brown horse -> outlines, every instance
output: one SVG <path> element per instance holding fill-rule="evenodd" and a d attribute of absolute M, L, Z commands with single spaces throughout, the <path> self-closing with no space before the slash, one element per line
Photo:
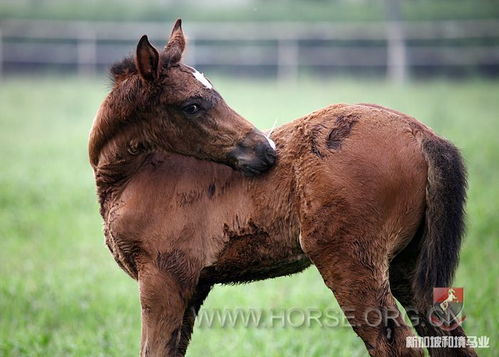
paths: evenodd
<path fill-rule="evenodd" d="M 461 157 L 454 146 L 411 117 L 376 105 L 333 105 L 275 129 L 271 140 L 231 109 L 203 75 L 180 62 L 185 43 L 179 19 L 165 48 L 160 53 L 143 36 L 138 44 L 135 58 L 126 59 L 112 67 L 114 87 L 99 109 L 90 136 L 89 151 L 105 226 L 106 243 L 120 267 L 139 283 L 142 312 L 141 354 L 145 356 L 181 356 L 185 354 L 197 312 L 214 284 L 251 281 L 296 273 L 314 263 L 343 310 L 349 310 L 348 319 L 372 356 L 421 356 L 422 349 L 406 348 L 406 337 L 413 335 L 396 306 L 396 298 L 419 323 L 413 323 L 421 336 L 466 336 L 460 326 L 448 332 L 431 323 L 427 313 L 432 305 L 431 294 L 433 286 L 449 286 L 457 263 L 462 234 L 466 181 Z M 452 349 L 437 348 L 429 350 L 432 356 L 472 356 L 476 353 L 468 348 Z M 372 324 L 373 310 L 391 317 Z"/>

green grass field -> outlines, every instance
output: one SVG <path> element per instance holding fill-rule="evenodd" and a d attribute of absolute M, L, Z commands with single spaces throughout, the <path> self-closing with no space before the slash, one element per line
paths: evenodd
<path fill-rule="evenodd" d="M 0 88 L 0 356 L 135 356 L 139 352 L 140 310 L 136 283 L 118 268 L 104 244 L 101 221 L 97 206 L 92 172 L 87 161 L 87 135 L 94 115 L 110 84 L 103 81 L 68 78 L 4 79 Z M 496 356 L 499 336 L 498 242 L 499 162 L 499 82 L 426 82 L 397 87 L 379 81 L 343 80 L 323 82 L 306 80 L 296 85 L 282 86 L 269 82 L 233 81 L 219 78 L 213 81 L 228 103 L 260 128 L 269 127 L 276 119 L 280 124 L 333 102 L 371 102 L 389 106 L 413 115 L 453 141 L 463 151 L 469 170 L 468 232 L 462 252 L 461 262 L 454 285 L 465 287 L 466 330 L 469 335 L 489 335 L 491 348 L 479 351 L 481 356 Z M 366 356 L 362 342 L 349 327 L 323 328 L 316 326 L 308 328 L 239 328 L 196 328 L 188 356 Z M 301 274 L 247 285 L 215 287 L 202 309 L 231 308 L 300 308 L 339 309 L 332 295 L 326 288 L 314 267 Z"/>

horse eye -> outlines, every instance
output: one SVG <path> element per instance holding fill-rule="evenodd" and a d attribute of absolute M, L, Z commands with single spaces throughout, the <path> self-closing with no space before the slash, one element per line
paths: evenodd
<path fill-rule="evenodd" d="M 191 115 L 196 113 L 201 110 L 201 107 L 197 104 L 191 104 L 184 107 L 183 110 L 186 114 L 190 114 Z"/>

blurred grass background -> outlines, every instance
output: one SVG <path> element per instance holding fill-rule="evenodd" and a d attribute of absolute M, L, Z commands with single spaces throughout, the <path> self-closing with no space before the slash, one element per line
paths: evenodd
<path fill-rule="evenodd" d="M 87 136 L 94 114 L 111 85 L 103 80 L 53 76 L 40 78 L 7 78 L 0 86 L 0 307 L 0 356 L 135 356 L 139 351 L 140 309 L 136 284 L 117 267 L 104 244 L 92 173 L 87 158 Z M 479 351 L 481 356 L 497 356 L 499 310 L 497 304 L 499 267 L 497 263 L 499 218 L 497 208 L 499 200 L 499 142 L 496 137 L 499 130 L 499 81 L 470 80 L 457 82 L 438 80 L 411 83 L 401 87 L 379 80 L 359 81 L 340 79 L 324 81 L 307 77 L 295 85 L 281 85 L 265 80 L 244 81 L 225 78 L 211 78 L 219 91 L 233 108 L 261 128 L 270 127 L 275 120 L 282 123 L 329 104 L 339 102 L 370 102 L 385 105 L 410 114 L 431 126 L 462 149 L 469 171 L 468 233 L 463 247 L 461 262 L 454 285 L 465 287 L 466 332 L 470 335 L 489 335 L 491 348 Z M 349 327 L 327 328 L 259 328 L 197 328 L 187 356 L 362 356 L 366 354 L 363 344 Z M 215 287 L 203 308 L 338 308 L 332 295 L 325 287 L 315 267 L 299 275 L 240 286 Z"/>

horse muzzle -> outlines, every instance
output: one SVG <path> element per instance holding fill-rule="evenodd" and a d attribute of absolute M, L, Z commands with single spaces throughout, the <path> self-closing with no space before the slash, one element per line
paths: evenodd
<path fill-rule="evenodd" d="M 237 144 L 235 148 L 228 154 L 230 164 L 229 165 L 235 169 L 242 172 L 246 176 L 257 176 L 269 170 L 275 164 L 277 156 L 275 149 L 275 144 L 258 130 L 254 130 L 249 133 L 241 143 Z"/>

